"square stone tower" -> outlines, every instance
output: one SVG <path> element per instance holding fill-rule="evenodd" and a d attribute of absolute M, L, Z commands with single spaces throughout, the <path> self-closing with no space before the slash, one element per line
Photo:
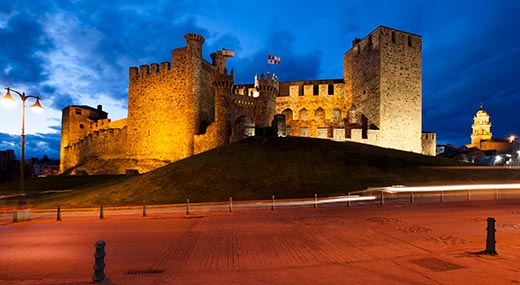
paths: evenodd
<path fill-rule="evenodd" d="M 356 121 L 360 121 L 366 135 L 368 130 L 377 130 L 377 144 L 383 147 L 393 148 L 421 153 L 422 107 L 422 49 L 421 36 L 381 26 L 361 40 L 359 39 L 354 40 L 352 48 L 346 52 L 344 59 L 344 76 L 346 92 L 352 94 L 352 103 L 357 115 Z"/>

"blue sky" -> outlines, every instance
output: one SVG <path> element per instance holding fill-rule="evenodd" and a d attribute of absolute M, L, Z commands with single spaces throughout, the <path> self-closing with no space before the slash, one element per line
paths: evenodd
<path fill-rule="evenodd" d="M 423 130 L 437 132 L 439 143 L 450 143 L 458 146 L 469 143 L 473 117 L 482 101 L 486 110 L 491 116 L 492 130 L 494 137 L 508 137 L 513 134 L 520 135 L 520 117 L 517 112 L 520 102 L 518 73 L 514 69 L 520 66 L 520 20 L 516 14 L 520 9 L 520 1 L 513 0 L 479 1 L 425 1 L 421 0 L 399 1 L 315 1 L 219 1 L 150 0 L 104 1 L 0 1 L 0 87 L 9 87 L 42 97 L 45 113 L 37 115 L 26 112 L 26 156 L 59 158 L 59 146 L 61 109 L 70 104 L 95 106 L 101 104 L 113 120 L 126 117 L 128 67 L 170 61 L 172 49 L 185 46 L 184 33 L 198 33 L 207 38 L 202 51 L 209 61 L 209 54 L 222 48 L 234 49 L 236 56 L 228 61 L 228 67 L 235 68 L 236 83 L 251 83 L 255 73 L 265 72 L 267 53 L 281 56 L 281 64 L 272 68 L 281 81 L 342 78 L 343 56 L 354 38 L 362 38 L 379 26 L 383 25 L 421 35 L 423 40 Z M 0 106 L 0 149 L 15 149 L 18 157 L 20 126 L 20 108 L 8 109 Z"/>

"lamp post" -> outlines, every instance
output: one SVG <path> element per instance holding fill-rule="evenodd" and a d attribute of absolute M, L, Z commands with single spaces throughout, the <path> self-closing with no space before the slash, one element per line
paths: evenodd
<path fill-rule="evenodd" d="M 28 98 L 32 98 L 36 99 L 35 103 L 30 107 L 35 113 L 39 113 L 43 111 L 43 108 L 40 103 L 40 97 L 27 95 L 23 92 L 18 91 L 7 87 L 5 96 L 0 99 L 0 100 L 4 105 L 13 106 L 16 104 L 16 101 L 11 94 L 11 91 L 18 95 L 20 98 L 22 103 L 21 122 L 21 140 L 20 163 L 20 193 L 21 197 L 19 198 L 17 210 L 14 212 L 14 216 L 13 221 L 15 222 L 27 220 L 30 220 L 30 209 L 26 209 L 26 198 L 24 180 L 25 154 L 25 103 Z"/>

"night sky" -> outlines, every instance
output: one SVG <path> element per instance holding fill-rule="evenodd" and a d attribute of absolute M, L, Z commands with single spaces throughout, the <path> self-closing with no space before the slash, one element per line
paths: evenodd
<path fill-rule="evenodd" d="M 45 154 L 52 158 L 59 158 L 59 148 L 61 109 L 70 104 L 96 106 L 100 103 L 113 121 L 127 116 L 127 84 L 129 67 L 171 60 L 171 49 L 185 46 L 184 33 L 198 33 L 204 36 L 203 55 L 210 62 L 209 53 L 224 48 L 235 50 L 235 57 L 228 60 L 228 68 L 235 68 L 235 83 L 252 83 L 255 73 L 266 72 L 267 54 L 281 56 L 281 64 L 269 67 L 282 81 L 343 78 L 343 55 L 349 49 L 354 38 L 362 38 L 381 25 L 421 35 L 423 42 L 423 131 L 437 132 L 439 144 L 449 143 L 459 147 L 469 142 L 473 118 L 481 103 L 490 115 L 494 138 L 520 134 L 520 116 L 516 113 L 520 106 L 519 77 L 515 68 L 520 68 L 520 0 L 478 1 L 424 1 L 420 0 L 400 1 L 233 1 L 135 0 L 117 1 L 0 1 L 0 87 L 10 87 L 28 94 L 41 96 L 45 112 L 37 115 L 28 110 L 26 118 L 26 157 L 41 157 Z M 14 149 L 19 158 L 20 108 L 8 109 L 2 106 L 0 114 L 0 150 Z M 26 106 L 35 102 L 29 99 Z"/>

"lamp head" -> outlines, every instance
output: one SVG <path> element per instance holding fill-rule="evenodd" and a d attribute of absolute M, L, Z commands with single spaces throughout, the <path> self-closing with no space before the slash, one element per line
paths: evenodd
<path fill-rule="evenodd" d="M 10 88 L 8 86 L 6 94 L 1 98 L 0 97 L 0 101 L 4 106 L 11 107 L 12 107 L 16 105 L 16 101 L 12 96 L 10 92 Z"/>
<path fill-rule="evenodd" d="M 31 110 L 36 113 L 38 114 L 43 112 L 44 108 L 41 105 L 39 100 L 41 99 L 38 97 L 37 96 L 36 101 L 31 107 Z"/>

